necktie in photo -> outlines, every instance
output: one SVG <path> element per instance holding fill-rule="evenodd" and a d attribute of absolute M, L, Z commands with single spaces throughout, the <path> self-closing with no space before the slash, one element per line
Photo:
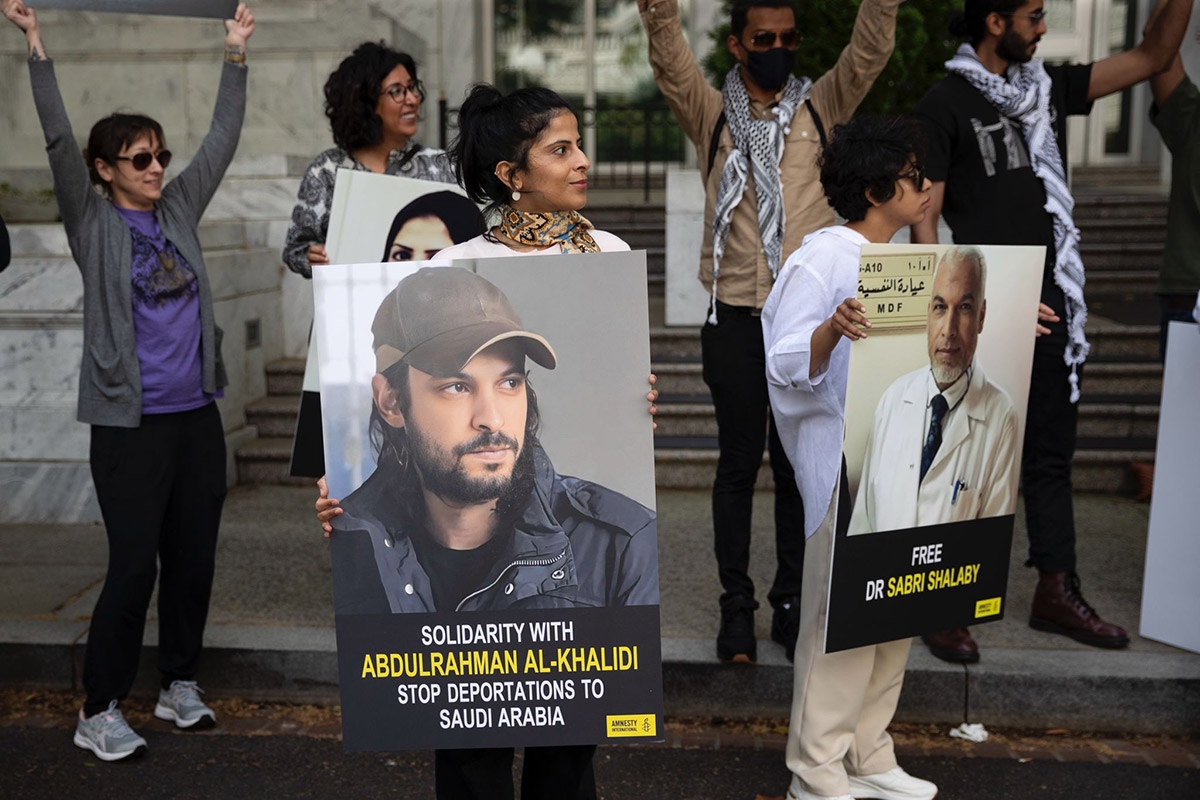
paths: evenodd
<path fill-rule="evenodd" d="M 948 409 L 948 404 L 943 395 L 939 394 L 931 400 L 931 420 L 928 434 L 922 452 L 920 478 L 921 482 L 928 471 L 933 460 L 942 442 L 942 423 Z"/>

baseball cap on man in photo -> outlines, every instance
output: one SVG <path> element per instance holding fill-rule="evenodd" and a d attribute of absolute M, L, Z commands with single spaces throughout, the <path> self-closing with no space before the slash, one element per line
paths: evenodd
<path fill-rule="evenodd" d="M 425 267 L 406 277 L 386 296 L 377 311 L 372 326 L 377 373 L 402 361 L 426 374 L 444 376 L 456 374 L 477 354 L 500 341 L 517 340 L 522 344 L 525 354 L 542 367 L 553 370 L 556 365 L 556 353 L 544 337 L 525 330 L 519 317 L 502 291 L 484 278 L 462 267 Z"/>

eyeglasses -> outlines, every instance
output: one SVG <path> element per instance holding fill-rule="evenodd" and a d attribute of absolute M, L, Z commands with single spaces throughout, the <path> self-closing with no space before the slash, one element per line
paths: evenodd
<path fill-rule="evenodd" d="M 911 180 L 916 189 L 920 191 L 923 189 L 926 178 L 926 170 L 923 164 L 913 164 L 908 172 L 898 174 L 896 179 L 906 179 Z"/>
<path fill-rule="evenodd" d="M 408 85 L 394 84 L 384 89 L 382 93 L 388 95 L 393 102 L 400 104 L 404 103 L 410 93 L 416 96 L 418 103 L 422 102 L 425 98 L 425 91 L 423 85 L 420 81 L 416 81 L 412 84 Z"/>
<path fill-rule="evenodd" d="M 767 49 L 773 47 L 777 40 L 782 47 L 789 49 L 796 47 L 801 38 L 799 30 L 794 28 L 777 33 L 773 31 L 757 31 L 750 39 L 751 44 L 757 49 Z"/>
<path fill-rule="evenodd" d="M 1001 16 L 1010 17 L 1022 17 L 1026 18 L 1035 26 L 1040 24 L 1046 19 L 1046 11 L 1043 9 L 1030 13 L 1008 12 L 998 12 Z"/>
<path fill-rule="evenodd" d="M 157 160 L 163 169 L 167 168 L 172 158 L 172 153 L 168 150 L 162 150 L 153 154 L 147 151 L 139 152 L 132 156 L 116 156 L 114 160 L 121 161 L 129 161 L 135 170 L 140 172 L 144 171 L 150 167 L 152 161 Z"/>

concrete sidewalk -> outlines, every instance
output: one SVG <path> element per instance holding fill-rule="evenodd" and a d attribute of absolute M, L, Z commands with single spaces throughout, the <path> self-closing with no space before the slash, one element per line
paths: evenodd
<path fill-rule="evenodd" d="M 1126 651 L 1104 651 L 1029 629 L 1026 623 L 1035 575 L 1023 566 L 1026 542 L 1019 509 L 1006 618 L 974 629 L 983 654 L 980 663 L 966 668 L 936 661 L 919 642 L 912 650 L 898 720 L 955 724 L 964 720 L 999 726 L 1180 734 L 1200 733 L 1200 656 L 1137 636 L 1149 506 L 1118 498 L 1082 495 L 1077 500 L 1081 578 L 1085 596 L 1105 617 L 1126 627 L 1134 640 Z M 214 696 L 338 702 L 330 572 L 327 550 L 311 512 L 316 490 L 281 486 L 243 486 L 232 490 L 226 503 L 200 683 Z M 710 503 L 706 492 L 664 491 L 658 493 L 664 680 L 668 714 L 786 718 L 791 694 L 791 669 L 779 646 L 769 640 L 770 611 L 764 602 L 774 560 L 769 497 L 756 501 L 752 572 L 765 607 L 758 612 L 759 664 L 726 666 L 715 660 L 718 585 L 712 553 Z M 78 689 L 89 616 L 102 585 L 107 555 L 103 527 L 0 525 L 0 684 Z M 151 693 L 156 683 L 154 606 L 152 602 L 137 692 Z"/>

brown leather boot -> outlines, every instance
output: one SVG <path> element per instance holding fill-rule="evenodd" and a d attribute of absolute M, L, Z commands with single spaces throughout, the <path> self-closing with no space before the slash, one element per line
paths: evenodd
<path fill-rule="evenodd" d="M 1103 620 L 1081 595 L 1078 575 L 1066 572 L 1041 572 L 1031 609 L 1030 626 L 1036 630 L 1062 634 L 1082 643 L 1103 648 L 1124 648 L 1129 644 L 1129 639 L 1124 629 Z"/>
<path fill-rule="evenodd" d="M 952 663 L 975 663 L 979 661 L 978 647 L 967 628 L 959 628 L 925 634 L 921 638 L 936 658 Z"/>

